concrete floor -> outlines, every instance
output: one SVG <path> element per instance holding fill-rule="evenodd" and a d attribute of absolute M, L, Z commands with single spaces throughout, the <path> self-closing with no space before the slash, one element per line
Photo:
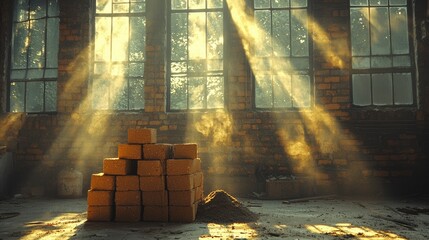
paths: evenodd
<path fill-rule="evenodd" d="M 279 200 L 270 200 L 238 199 L 252 211 L 259 214 L 260 218 L 257 222 L 228 224 L 196 222 L 188 224 L 168 223 L 116 223 L 86 222 L 86 199 L 57 199 L 17 198 L 0 201 L 0 239 L 204 239 L 307 239 L 429 239 L 429 202 L 427 198 L 412 198 L 404 200 L 355 200 L 336 197 L 329 199 L 313 200 L 286 204 Z"/>

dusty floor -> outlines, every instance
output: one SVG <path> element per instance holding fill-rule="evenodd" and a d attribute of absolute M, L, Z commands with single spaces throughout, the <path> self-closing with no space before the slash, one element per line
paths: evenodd
<path fill-rule="evenodd" d="M 258 222 L 229 224 L 196 222 L 189 224 L 165 223 L 147 223 L 143 222 L 133 223 L 102 223 L 86 222 L 86 199 L 39 199 L 33 198 L 4 200 L 0 202 L 0 239 L 204 239 L 298 239 L 420 239 L 429 239 L 429 200 L 415 197 L 405 200 L 354 200 L 336 197 L 329 199 L 323 199 L 285 204 L 280 200 L 269 200 L 238 199 L 252 211 L 260 215 Z"/>

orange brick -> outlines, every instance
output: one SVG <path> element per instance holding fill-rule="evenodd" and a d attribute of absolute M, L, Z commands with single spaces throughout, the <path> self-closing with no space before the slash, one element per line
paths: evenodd
<path fill-rule="evenodd" d="M 192 206 L 169 206 L 169 218 L 171 222 L 191 222 L 195 221 L 197 210 L 197 204 L 193 204 Z"/>
<path fill-rule="evenodd" d="M 142 207 L 140 206 L 116 206 L 115 209 L 116 209 L 115 213 L 115 221 L 122 222 L 137 222 L 141 220 L 141 215 Z"/>
<path fill-rule="evenodd" d="M 119 144 L 118 147 L 118 158 L 125 159 L 129 159 L 138 160 L 143 158 L 142 145 L 134 144 Z"/>
<path fill-rule="evenodd" d="M 112 191 L 115 190 L 115 176 L 107 175 L 106 175 L 103 173 L 96 173 L 98 174 L 93 174 L 91 175 L 91 179 L 90 188 L 93 190 L 108 190 Z"/>
<path fill-rule="evenodd" d="M 87 201 L 88 205 L 91 206 L 109 206 L 114 205 L 114 191 L 104 191 L 88 190 Z"/>
<path fill-rule="evenodd" d="M 170 191 L 168 192 L 169 198 L 169 206 L 190 206 L 195 203 L 195 189 L 190 189 L 192 190 L 180 191 Z"/>
<path fill-rule="evenodd" d="M 189 190 L 194 188 L 194 176 L 192 175 L 176 175 L 172 176 L 167 176 L 167 188 L 169 191 L 172 190 L 177 190 L 175 191 L 184 190 Z"/>
<path fill-rule="evenodd" d="M 167 160 L 167 175 L 182 175 L 196 173 L 196 172 L 201 171 L 201 161 L 198 157 L 194 159 L 171 159 Z"/>
<path fill-rule="evenodd" d="M 144 159 L 148 159 L 152 160 L 155 159 L 164 160 L 168 159 L 172 157 L 172 145 L 170 144 L 147 144 L 143 145 L 143 155 Z"/>
<path fill-rule="evenodd" d="M 142 205 L 146 207 L 147 206 L 168 206 L 168 194 L 166 190 L 162 190 L 164 191 L 146 191 L 142 192 Z"/>
<path fill-rule="evenodd" d="M 139 191 L 116 191 L 115 194 L 115 205 L 126 206 L 140 206 L 141 204 L 141 192 Z"/>
<path fill-rule="evenodd" d="M 156 129 L 148 128 L 144 128 L 140 129 L 128 129 L 128 143 L 135 144 L 140 144 L 155 143 L 157 142 L 157 138 Z"/>
<path fill-rule="evenodd" d="M 88 206 L 87 211 L 87 220 L 90 221 L 109 221 L 113 220 L 113 215 L 114 211 L 113 206 Z"/>
<path fill-rule="evenodd" d="M 127 159 L 111 158 L 105 158 L 103 161 L 103 170 L 104 174 L 109 175 L 124 175 L 135 174 L 136 172 L 137 166 L 135 161 L 125 160 Z"/>
<path fill-rule="evenodd" d="M 144 160 L 142 161 L 138 161 L 137 174 L 140 176 L 157 176 L 164 175 L 164 166 L 162 165 L 166 165 L 160 160 Z"/>
<path fill-rule="evenodd" d="M 191 159 L 198 158 L 198 151 L 197 144 L 193 143 L 188 143 L 184 144 L 174 144 L 173 147 L 173 158 L 176 159 Z"/>
<path fill-rule="evenodd" d="M 136 191 L 140 189 L 139 182 L 139 177 L 136 175 L 129 175 L 127 176 L 117 176 L 116 179 L 116 191 Z"/>
<path fill-rule="evenodd" d="M 163 176 L 141 176 L 140 179 L 140 190 L 143 191 L 161 191 L 165 190 L 165 177 Z"/>
<path fill-rule="evenodd" d="M 200 187 L 196 187 L 195 190 L 195 201 L 198 202 L 203 201 L 201 200 L 205 197 L 204 196 L 203 186 L 198 186 Z"/>
<path fill-rule="evenodd" d="M 201 171 L 194 174 L 194 186 L 197 187 L 202 186 L 203 184 L 203 174 Z"/>
<path fill-rule="evenodd" d="M 144 207 L 143 216 L 143 221 L 158 222 L 168 222 L 168 214 L 169 210 L 168 206 L 146 206 Z"/>

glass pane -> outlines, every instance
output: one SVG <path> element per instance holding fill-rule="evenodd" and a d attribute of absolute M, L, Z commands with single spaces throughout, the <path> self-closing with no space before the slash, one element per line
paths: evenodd
<path fill-rule="evenodd" d="M 10 78 L 13 80 L 21 80 L 25 79 L 27 70 L 12 70 L 11 73 Z"/>
<path fill-rule="evenodd" d="M 57 105 L 57 82 L 45 82 L 45 111 L 47 112 L 51 112 L 56 111 Z"/>
<path fill-rule="evenodd" d="M 46 69 L 45 72 L 44 78 L 57 78 L 58 76 L 58 70 L 56 69 Z"/>
<path fill-rule="evenodd" d="M 130 63 L 129 65 L 128 74 L 129 76 L 136 77 L 143 77 L 144 75 L 144 63 Z"/>
<path fill-rule="evenodd" d="M 289 0 L 272 0 L 272 7 L 275 8 L 288 8 L 289 6 Z"/>
<path fill-rule="evenodd" d="M 255 9 L 262 8 L 270 8 L 270 0 L 254 0 L 254 7 Z"/>
<path fill-rule="evenodd" d="M 272 11 L 272 23 L 273 51 L 274 56 L 290 56 L 291 45 L 290 40 L 290 25 L 289 10 L 278 10 L 276 11 Z"/>
<path fill-rule="evenodd" d="M 96 0 L 96 13 L 111 13 L 112 11 L 112 1 L 110 0 Z"/>
<path fill-rule="evenodd" d="M 222 71 L 223 69 L 223 60 L 208 60 L 207 63 L 207 71 Z"/>
<path fill-rule="evenodd" d="M 401 5 L 407 5 L 407 0 L 390 0 L 390 5 L 396 5 L 394 6 Z"/>
<path fill-rule="evenodd" d="M 369 30 L 369 13 L 367 8 L 351 8 L 350 11 L 351 36 L 352 48 L 352 56 L 370 56 Z"/>
<path fill-rule="evenodd" d="M 222 76 L 214 76 L 212 77 L 208 77 L 207 80 L 207 108 L 211 109 L 212 108 L 223 108 L 224 106 L 224 91 L 223 86 L 224 88 L 224 81 Z"/>
<path fill-rule="evenodd" d="M 146 22 L 145 17 L 131 17 L 130 20 L 131 27 L 130 31 L 130 40 L 129 44 L 130 50 L 129 60 L 132 61 L 141 61 L 145 60 L 145 34 Z"/>
<path fill-rule="evenodd" d="M 129 90 L 130 94 L 129 99 L 129 109 L 131 110 L 135 110 L 144 109 L 144 80 L 142 79 L 131 79 L 129 83 L 130 85 Z"/>
<path fill-rule="evenodd" d="M 95 47 L 94 51 L 95 55 L 95 61 L 110 61 L 111 33 L 111 18 L 109 17 L 96 17 L 95 22 L 96 20 L 95 27 Z"/>
<path fill-rule="evenodd" d="M 36 79 L 42 79 L 44 75 L 44 70 L 42 69 L 31 69 L 27 70 L 27 79 L 31 79 L 29 80 Z"/>
<path fill-rule="evenodd" d="M 373 6 L 387 6 L 388 4 L 388 0 L 370 0 L 370 5 Z"/>
<path fill-rule="evenodd" d="M 130 5 L 130 12 L 133 13 L 141 13 L 145 12 L 146 9 L 145 2 L 141 2 L 135 3 L 137 2 L 131 2 Z"/>
<path fill-rule="evenodd" d="M 310 77 L 307 75 L 296 75 L 292 76 L 292 91 L 293 103 L 294 107 L 310 107 L 311 101 L 311 94 Z"/>
<path fill-rule="evenodd" d="M 44 91 L 44 86 L 43 82 L 29 82 L 27 83 L 26 96 L 26 112 L 41 112 L 43 111 Z"/>
<path fill-rule="evenodd" d="M 393 74 L 394 88 L 394 98 L 395 104 L 400 105 L 406 105 L 413 104 L 413 101 L 412 78 L 410 73 L 395 73 L 397 74 Z"/>
<path fill-rule="evenodd" d="M 118 77 L 115 79 L 113 79 L 113 83 L 109 86 L 111 87 L 110 92 L 110 100 L 113 104 L 113 109 L 118 110 L 128 110 L 128 81 L 122 77 Z"/>
<path fill-rule="evenodd" d="M 222 8 L 223 6 L 223 0 L 207 0 L 207 8 L 211 9 L 212 8 Z"/>
<path fill-rule="evenodd" d="M 393 56 L 393 66 L 396 67 L 407 67 L 411 66 L 410 56 L 408 55 L 406 56 Z"/>
<path fill-rule="evenodd" d="M 353 104 L 360 106 L 364 106 L 371 105 L 372 100 L 371 97 L 371 84 L 370 75 L 368 74 L 353 74 L 352 77 L 353 100 Z"/>
<path fill-rule="evenodd" d="M 172 62 L 171 65 L 171 72 L 174 73 L 186 73 L 187 71 L 187 63 L 185 62 Z"/>
<path fill-rule="evenodd" d="M 273 106 L 273 101 L 272 103 L 273 96 L 273 92 L 271 76 L 267 75 L 264 75 L 256 77 L 255 83 L 255 103 L 257 108 L 272 108 Z"/>
<path fill-rule="evenodd" d="M 24 108 L 25 90 L 25 83 L 21 82 L 11 82 L 10 85 L 10 111 L 13 112 L 24 112 Z"/>
<path fill-rule="evenodd" d="M 370 8 L 371 35 L 371 49 L 373 55 L 377 55 L 390 54 L 390 38 L 389 25 L 389 13 L 387 7 L 377 7 L 375 8 Z"/>
<path fill-rule="evenodd" d="M 58 0 L 48 0 L 48 16 L 50 17 L 59 16 L 59 9 Z"/>
<path fill-rule="evenodd" d="M 369 69 L 370 67 L 370 57 L 353 57 L 352 60 L 352 65 L 353 69 Z"/>
<path fill-rule="evenodd" d="M 28 22 L 24 22 L 22 23 L 17 23 L 13 26 L 15 26 L 13 38 L 12 55 L 12 68 L 15 69 L 23 69 L 27 68 L 27 51 L 28 35 L 27 37 L 29 24 Z"/>
<path fill-rule="evenodd" d="M 205 5 L 206 1 L 204 0 L 188 0 L 189 2 L 189 9 L 205 9 Z"/>
<path fill-rule="evenodd" d="M 257 36 L 257 37 L 259 41 L 260 42 L 265 44 L 260 44 L 257 46 L 255 46 L 255 55 L 259 57 L 267 57 L 271 56 L 271 24 L 271 12 L 268 10 L 259 10 L 254 12 L 255 20 L 258 22 L 263 34 L 260 34 L 263 36 Z"/>
<path fill-rule="evenodd" d="M 371 67 L 374 68 L 384 68 L 391 67 L 392 65 L 392 61 L 390 57 L 371 57 Z"/>
<path fill-rule="evenodd" d="M 309 54 L 308 42 L 307 25 L 307 10 L 305 9 L 299 10 L 293 10 L 291 11 L 292 15 L 291 22 L 291 29 L 292 43 L 291 41 L 292 49 L 292 56 L 308 56 Z"/>
<path fill-rule="evenodd" d="M 171 7 L 173 10 L 180 9 L 187 9 L 187 0 L 172 0 Z"/>
<path fill-rule="evenodd" d="M 188 42 L 187 31 L 187 14 L 185 13 L 173 13 L 175 14 L 171 14 L 171 60 L 175 61 L 180 60 L 186 60 L 187 58 L 187 46 Z"/>
<path fill-rule="evenodd" d="M 291 6 L 292 8 L 297 7 L 307 7 L 307 0 L 291 0 Z"/>
<path fill-rule="evenodd" d="M 129 30 L 129 24 L 128 17 L 114 17 L 113 20 L 112 42 L 112 49 L 117 49 L 120 51 L 116 51 L 112 52 L 112 60 L 115 61 L 127 61 L 128 59 L 128 52 Z"/>
<path fill-rule="evenodd" d="M 42 20 L 36 20 L 30 21 L 30 41 L 28 51 L 28 58 L 30 61 L 28 65 L 30 65 L 27 67 L 34 68 L 41 68 L 45 67 L 45 21 L 44 19 Z"/>
<path fill-rule="evenodd" d="M 208 17 L 207 26 L 207 44 L 208 50 L 207 48 L 208 53 L 207 58 L 210 59 L 223 59 L 223 13 L 221 12 L 215 12 L 211 13 L 207 13 L 207 19 Z"/>
<path fill-rule="evenodd" d="M 46 50 L 47 51 L 46 58 L 46 67 L 49 68 L 57 68 L 58 66 L 58 61 L 59 39 L 59 19 L 57 18 L 50 18 L 46 21 L 48 21 L 47 35 Z"/>
<path fill-rule="evenodd" d="M 291 67 L 296 70 L 305 70 L 309 69 L 309 59 L 307 58 L 290 58 Z"/>
<path fill-rule="evenodd" d="M 291 88 L 291 83 L 292 83 L 290 75 L 280 76 L 274 75 L 273 78 L 273 82 L 274 88 L 273 86 L 274 96 L 274 107 L 277 108 L 283 108 L 292 107 Z"/>
<path fill-rule="evenodd" d="M 94 66 L 94 74 L 98 75 L 109 74 L 110 74 L 110 69 L 109 64 L 103 63 L 95 63 Z"/>
<path fill-rule="evenodd" d="M 189 13 L 188 26 L 189 26 L 188 31 L 189 37 L 188 35 L 189 43 L 189 59 L 195 60 L 200 59 L 206 59 L 206 13 Z"/>
<path fill-rule="evenodd" d="M 408 29 L 408 20 L 407 11 L 406 7 L 390 7 L 390 17 L 392 44 L 392 48 L 393 54 L 409 54 Z"/>
<path fill-rule="evenodd" d="M 129 3 L 121 3 L 119 4 L 113 4 L 113 13 L 129 13 Z"/>
<path fill-rule="evenodd" d="M 392 75 L 390 74 L 373 74 L 372 77 L 372 82 L 373 104 L 376 105 L 392 105 L 393 103 L 393 98 L 392 94 L 393 90 L 392 81 Z"/>
<path fill-rule="evenodd" d="M 189 108 L 192 109 L 200 109 L 204 108 L 206 104 L 205 91 L 205 79 L 202 77 L 189 77 L 188 87 L 189 99 Z"/>
<path fill-rule="evenodd" d="M 350 0 L 350 6 L 367 6 L 368 4 L 368 0 Z"/>
<path fill-rule="evenodd" d="M 94 109 L 103 110 L 107 110 L 109 107 L 109 82 L 106 80 L 95 79 L 92 85 L 92 90 L 93 98 L 92 96 L 93 105 Z"/>
<path fill-rule="evenodd" d="M 15 3 L 14 16 L 14 20 L 15 22 L 26 21 L 28 20 L 28 8 L 29 0 L 16 0 Z"/>
<path fill-rule="evenodd" d="M 170 86 L 171 84 L 170 95 L 170 103 L 171 109 L 181 110 L 186 109 L 187 109 L 187 79 L 186 77 L 178 76 L 172 76 Z"/>
<path fill-rule="evenodd" d="M 46 11 L 47 7 L 46 4 L 46 0 L 31 0 L 30 2 L 29 0 L 30 6 L 30 19 L 38 19 L 42 18 L 46 16 Z"/>
<path fill-rule="evenodd" d="M 188 64 L 188 71 L 194 73 L 202 73 L 206 71 L 205 67 L 206 65 L 206 61 L 202 60 L 198 60 L 196 61 L 189 61 Z"/>

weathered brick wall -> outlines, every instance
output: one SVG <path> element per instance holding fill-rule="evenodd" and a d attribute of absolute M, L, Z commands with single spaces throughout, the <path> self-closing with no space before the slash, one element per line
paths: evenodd
<path fill-rule="evenodd" d="M 270 175 L 301 174 L 313 176 L 321 182 L 331 183 L 335 181 L 361 186 L 364 181 L 376 180 L 405 183 L 415 182 L 428 168 L 427 136 L 429 114 L 427 74 L 424 70 L 428 59 L 420 61 L 420 99 L 422 104 L 420 109 L 388 109 L 379 111 L 355 109 L 351 105 L 349 22 L 348 0 L 325 0 L 312 2 L 313 59 L 314 73 L 314 95 L 315 107 L 310 111 L 255 111 L 252 105 L 252 82 L 248 65 L 238 32 L 234 27 L 228 28 L 225 38 L 230 43 L 225 60 L 228 67 L 225 90 L 226 109 L 222 111 L 192 112 L 166 112 L 166 32 L 165 1 L 148 0 L 148 13 L 145 73 L 145 110 L 141 112 L 92 112 L 89 104 L 90 80 L 89 69 L 92 43 L 90 34 L 91 8 L 88 0 L 70 1 L 61 0 L 61 10 L 58 97 L 58 113 L 50 115 L 33 115 L 2 113 L 0 117 L 0 140 L 6 143 L 15 156 L 16 192 L 37 192 L 41 189 L 48 193 L 55 193 L 55 177 L 61 169 L 72 167 L 84 172 L 84 187 L 88 186 L 90 173 L 101 172 L 102 158 L 117 156 L 117 144 L 126 142 L 127 128 L 145 127 L 156 128 L 158 132 L 158 142 L 176 143 L 197 141 L 207 181 L 214 181 L 205 186 L 224 186 L 217 181 L 228 179 L 224 184 L 233 188 L 231 182 L 237 186 L 231 191 L 244 192 L 254 190 L 256 185 Z M 428 51 L 427 43 L 418 42 L 420 51 Z M 1 71 L 2 87 L 6 86 L 6 75 Z M 7 61 L 7 57 L 2 57 L 2 67 Z M 1 42 L 2 48 L 7 48 L 7 43 Z M 4 94 L 0 104 L 5 105 Z M 422 19 L 422 12 L 415 18 Z M 8 26 L 6 22 L 1 29 Z"/>

